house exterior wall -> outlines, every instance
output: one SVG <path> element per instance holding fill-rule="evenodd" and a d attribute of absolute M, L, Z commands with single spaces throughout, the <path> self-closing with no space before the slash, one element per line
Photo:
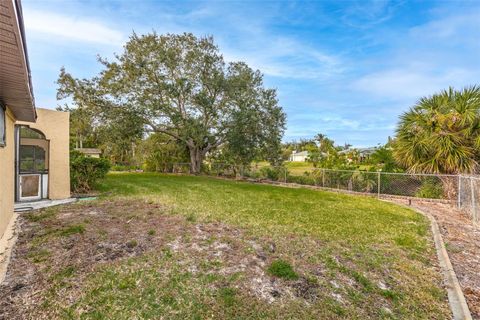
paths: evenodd
<path fill-rule="evenodd" d="M 5 147 L 0 147 L 0 237 L 1 239 L 13 215 L 14 205 L 15 175 L 15 167 L 14 169 L 15 155 L 14 126 L 15 120 L 13 114 L 7 106 L 5 123 L 6 121 L 6 143 Z"/>
<path fill-rule="evenodd" d="M 69 112 L 56 111 L 47 109 L 37 108 L 37 120 L 35 123 L 25 122 L 17 122 L 17 124 L 27 125 L 31 128 L 39 130 L 45 135 L 46 139 L 50 141 L 49 146 L 49 183 L 48 198 L 53 200 L 60 199 L 65 199 L 70 197 L 70 177 L 69 154 Z"/>
<path fill-rule="evenodd" d="M 298 162 L 302 162 L 306 161 L 306 158 L 308 158 L 304 155 L 294 155 L 293 154 L 292 159 L 291 161 Z"/>
<path fill-rule="evenodd" d="M 309 155 L 302 154 L 298 154 L 292 153 L 290 156 L 289 161 L 296 162 L 305 162 L 307 160 L 308 156 Z"/>

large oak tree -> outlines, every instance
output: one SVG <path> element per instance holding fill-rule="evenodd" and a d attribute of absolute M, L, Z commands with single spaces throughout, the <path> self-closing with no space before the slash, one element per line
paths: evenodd
<path fill-rule="evenodd" d="M 99 59 L 104 68 L 97 77 L 87 80 L 76 79 L 63 70 L 59 79 L 59 98 L 70 98 L 76 106 L 95 108 L 97 113 L 102 115 L 102 121 L 115 121 L 117 115 L 131 117 L 133 126 L 141 123 L 145 131 L 165 134 L 186 145 L 190 154 L 192 173 L 198 173 L 206 154 L 226 145 L 235 152 L 244 153 L 243 146 L 254 146 L 265 152 L 265 158 L 277 159 L 276 154 L 280 154 L 280 143 L 285 127 L 285 115 L 278 103 L 275 90 L 264 88 L 262 73 L 255 71 L 242 62 L 226 63 L 218 48 L 211 37 L 198 38 L 191 34 L 176 35 L 172 34 L 162 35 L 151 33 L 146 35 L 132 35 L 124 47 L 124 51 L 115 57 L 114 61 Z"/>

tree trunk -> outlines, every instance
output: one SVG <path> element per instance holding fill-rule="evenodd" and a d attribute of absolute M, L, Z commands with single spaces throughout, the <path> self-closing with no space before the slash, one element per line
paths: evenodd
<path fill-rule="evenodd" d="M 192 147 L 194 148 L 189 148 L 190 152 L 190 172 L 193 174 L 199 174 L 201 169 L 201 166 L 203 161 L 204 153 L 197 147 Z"/>

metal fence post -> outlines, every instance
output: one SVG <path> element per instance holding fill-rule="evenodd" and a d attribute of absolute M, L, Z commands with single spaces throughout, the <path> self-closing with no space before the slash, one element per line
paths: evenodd
<path fill-rule="evenodd" d="M 381 172 L 377 171 L 377 197 L 380 198 L 380 191 L 381 193 L 380 184 L 381 180 L 380 173 Z"/>
<path fill-rule="evenodd" d="M 461 175 L 458 175 L 458 183 L 457 200 L 457 208 L 460 209 L 461 209 L 461 181 L 462 183 L 461 179 Z"/>
<path fill-rule="evenodd" d="M 322 169 L 322 187 L 325 187 L 325 169 Z"/>
<path fill-rule="evenodd" d="M 472 214 L 472 218 L 473 222 L 476 222 L 477 213 L 476 210 L 476 203 L 474 185 L 473 179 L 474 178 L 470 177 L 471 196 L 471 202 L 472 202 L 471 206 Z"/>
<path fill-rule="evenodd" d="M 287 183 L 287 171 L 288 171 L 286 167 L 284 167 L 284 182 Z"/>

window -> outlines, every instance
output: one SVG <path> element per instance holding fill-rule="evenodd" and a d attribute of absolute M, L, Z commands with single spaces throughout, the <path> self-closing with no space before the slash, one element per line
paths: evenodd
<path fill-rule="evenodd" d="M 35 129 L 30 128 L 26 126 L 22 126 L 21 128 L 20 126 L 20 136 L 21 138 L 40 139 L 45 139 L 45 135 L 42 133 Z"/>
<path fill-rule="evenodd" d="M 6 113 L 5 108 L 0 102 L 0 147 L 4 147 L 6 144 Z"/>
<path fill-rule="evenodd" d="M 39 146 L 23 145 L 19 149 L 20 157 L 20 172 L 26 173 L 26 172 L 30 173 L 37 172 L 42 172 L 47 170 L 45 160 L 45 150 Z"/>

